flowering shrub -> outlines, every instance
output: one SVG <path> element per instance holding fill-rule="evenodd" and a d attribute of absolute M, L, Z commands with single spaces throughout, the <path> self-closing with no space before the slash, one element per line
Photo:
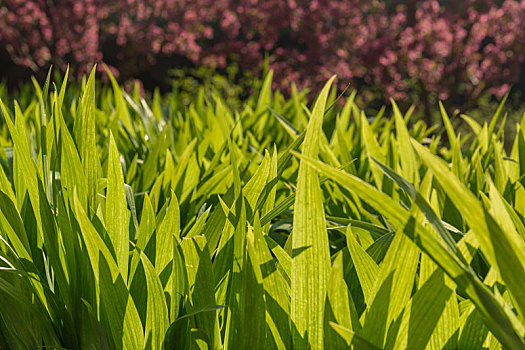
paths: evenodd
<path fill-rule="evenodd" d="M 525 1 L 504 1 L 499 9 L 487 1 L 467 1 L 464 9 L 439 6 L 438 1 L 424 1 L 415 13 L 415 24 L 408 27 L 406 17 L 400 20 L 391 27 L 396 34 L 396 40 L 392 40 L 381 53 L 371 75 L 374 84 L 384 86 L 386 95 L 398 98 L 403 98 L 417 87 L 416 91 L 424 96 L 432 92 L 437 92 L 439 99 L 444 100 L 452 96 L 461 96 L 470 102 L 474 101 L 487 90 L 499 97 L 503 96 L 508 90 L 510 84 L 515 83 L 520 76 L 520 69 L 524 60 L 525 28 L 521 19 L 525 12 Z"/>
<path fill-rule="evenodd" d="M 149 0 L 4 0 L 0 6 L 0 52 L 8 53 L 13 64 L 28 67 L 35 72 L 52 63 L 63 70 L 69 62 L 77 75 L 84 74 L 92 63 L 104 61 L 124 80 L 137 76 L 142 72 L 154 74 L 157 69 L 163 78 L 165 70 L 183 62 L 212 67 L 224 67 L 233 59 L 244 69 L 258 69 L 266 54 L 275 72 L 276 84 L 288 88 L 292 80 L 302 85 L 317 85 L 333 74 L 338 74 L 340 85 L 350 84 L 390 97 L 402 99 L 408 96 L 421 96 L 427 104 L 430 92 L 435 92 L 440 100 L 458 96 L 472 100 L 485 91 L 501 96 L 518 79 L 525 52 L 525 27 L 521 20 L 525 14 L 525 1 L 507 0 L 498 2 L 499 6 L 488 0 L 469 0 L 445 6 L 434 0 L 395 2 L 360 0 L 337 1 L 333 0 L 183 0 L 171 1 Z"/>

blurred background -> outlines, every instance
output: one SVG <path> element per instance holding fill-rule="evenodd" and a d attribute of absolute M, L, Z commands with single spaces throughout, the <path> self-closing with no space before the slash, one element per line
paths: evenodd
<path fill-rule="evenodd" d="M 522 97 L 525 91 L 525 1 L 507 0 L 496 1 L 480 0 L 450 1 L 422 0 L 388 1 L 366 0 L 119 0 L 1 0 L 0 5 L 0 79 L 10 92 L 21 88 L 34 76 L 41 81 L 52 64 L 56 72 L 63 72 L 69 64 L 72 78 L 80 78 L 96 63 L 105 63 L 121 83 L 130 85 L 138 81 L 146 93 L 156 88 L 163 92 L 176 88 L 189 94 L 200 84 L 212 84 L 220 89 L 233 101 L 247 96 L 267 69 L 274 69 L 274 87 L 287 94 L 294 83 L 315 93 L 331 75 L 337 74 L 340 89 L 347 86 L 358 91 L 358 103 L 374 111 L 394 97 L 405 108 L 414 103 L 417 116 L 429 122 L 436 120 L 437 101 L 441 100 L 451 114 L 470 113 L 472 117 L 483 116 L 485 110 L 493 111 L 503 96 L 512 88 L 507 106 L 514 118 L 520 118 L 525 108 Z M 101 78 L 105 75 L 103 66 L 99 64 Z"/>

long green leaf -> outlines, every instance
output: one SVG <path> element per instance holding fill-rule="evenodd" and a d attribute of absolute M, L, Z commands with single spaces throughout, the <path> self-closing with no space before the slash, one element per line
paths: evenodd
<path fill-rule="evenodd" d="M 107 231 L 116 253 L 117 257 L 117 264 L 121 274 L 127 282 L 128 270 L 129 248 L 129 221 L 130 215 L 127 208 L 123 174 L 120 162 L 120 156 L 118 151 L 112 134 L 110 133 L 108 168 L 108 180 L 106 200 L 106 213 Z"/>
<path fill-rule="evenodd" d="M 291 280 L 292 284 L 291 295 L 291 318 L 296 330 L 292 335 L 294 347 L 303 348 L 308 344 L 314 349 L 319 349 L 323 347 L 323 332 L 324 306 L 330 267 L 330 257 L 323 206 L 317 171 L 308 164 L 301 162 L 298 175 L 292 238 L 292 263 Z M 315 104 L 310 121 L 308 125 L 301 153 L 310 157 L 316 157 L 319 149 L 319 135 L 322 131 L 322 123 L 327 97 L 334 77 L 324 87 Z"/>

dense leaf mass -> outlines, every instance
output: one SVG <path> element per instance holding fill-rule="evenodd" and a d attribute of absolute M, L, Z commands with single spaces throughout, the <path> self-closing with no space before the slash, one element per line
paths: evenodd
<path fill-rule="evenodd" d="M 67 78 L 52 92 L 50 80 L 20 101 L 0 101 L 0 347 L 11 349 L 63 348 L 72 349 L 335 349 L 353 347 L 357 349 L 523 349 L 525 345 L 525 224 L 525 121 L 517 125 L 515 141 L 507 151 L 503 143 L 503 105 L 496 111 L 490 123 L 482 125 L 463 115 L 471 130 L 466 136 L 456 133 L 456 123 L 440 104 L 448 146 L 434 128 L 410 121 L 413 109 L 403 112 L 392 102 L 393 109 L 368 116 L 354 104 L 355 92 L 346 97 L 342 109 L 330 79 L 310 109 L 303 92 L 294 91 L 290 99 L 271 89 L 273 72 L 239 110 L 229 107 L 215 91 L 200 91 L 187 106 L 176 93 L 144 100 L 137 91 L 127 95 L 112 77 L 112 85 L 96 85 L 93 72 L 81 85 L 66 88 Z"/>

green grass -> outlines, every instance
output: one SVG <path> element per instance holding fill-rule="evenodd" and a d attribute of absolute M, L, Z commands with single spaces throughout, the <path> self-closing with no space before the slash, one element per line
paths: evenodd
<path fill-rule="evenodd" d="M 111 86 L 97 86 L 92 75 L 78 88 L 66 88 L 66 79 L 50 92 L 50 80 L 19 102 L 3 99 L 0 138 L 0 347 L 11 349 L 62 348 L 73 349 L 332 349 L 353 347 L 357 349 L 521 349 L 525 347 L 525 122 L 519 123 L 511 152 L 504 151 L 504 116 L 500 107 L 487 125 L 468 119 L 472 132 L 458 136 L 445 111 L 441 110 L 449 146 L 423 122 L 409 123 L 411 110 L 404 114 L 395 106 L 368 117 L 355 105 L 352 93 L 342 108 L 337 107 L 337 96 L 329 81 L 310 108 L 303 93 L 293 90 L 290 100 L 271 90 L 271 72 L 257 93 L 249 98 L 241 109 L 228 107 L 217 92 L 201 89 L 187 105 L 176 92 L 163 97 L 157 94 L 145 102 L 137 92 L 127 95 L 113 80 Z"/>

